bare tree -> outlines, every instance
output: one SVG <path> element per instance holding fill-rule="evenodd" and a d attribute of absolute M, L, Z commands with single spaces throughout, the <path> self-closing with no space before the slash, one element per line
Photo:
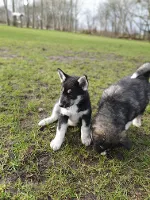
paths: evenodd
<path fill-rule="evenodd" d="M 69 7 L 70 5 L 70 10 L 69 23 L 69 31 L 72 31 L 73 27 L 73 0 L 70 0 L 70 4 Z"/>
<path fill-rule="evenodd" d="M 41 13 L 40 24 L 42 30 L 43 28 L 43 0 L 41 0 Z"/>
<path fill-rule="evenodd" d="M 17 26 L 17 19 L 16 15 L 13 15 L 13 26 Z M 12 0 L 12 12 L 15 13 L 15 2 L 16 1 Z"/>
<path fill-rule="evenodd" d="M 138 8 L 136 13 L 133 13 L 134 16 L 139 19 L 140 23 L 137 23 L 137 20 L 134 21 L 139 28 L 141 32 L 142 30 L 144 34 L 143 35 L 144 37 L 150 41 L 150 0 L 139 0 L 136 5 L 137 5 Z"/>
<path fill-rule="evenodd" d="M 110 33 L 111 31 L 115 36 L 120 35 L 124 36 L 126 35 L 130 35 L 133 29 L 133 21 L 131 11 L 132 11 L 134 6 L 135 6 L 135 0 L 107 0 L 104 2 L 99 4 L 97 14 L 98 22 L 99 20 L 100 29 Z"/>
<path fill-rule="evenodd" d="M 6 22 L 8 26 L 10 25 L 10 21 L 8 11 L 7 0 L 3 0 L 4 5 L 5 9 L 6 17 Z"/>
<path fill-rule="evenodd" d="M 81 0 L 79 5 L 79 0 L 75 0 L 74 7 L 74 31 L 76 32 L 78 28 L 78 16 L 80 12 L 80 9 L 82 5 L 82 1 Z"/>
<path fill-rule="evenodd" d="M 85 11 L 84 16 L 85 14 L 85 18 L 87 25 L 88 31 L 90 31 L 91 33 L 92 27 L 92 16 L 90 10 L 89 9 Z"/>
<path fill-rule="evenodd" d="M 97 12 L 97 17 L 99 24 L 101 30 L 106 32 L 107 31 L 108 31 L 109 26 L 110 12 L 110 8 L 108 2 L 101 3 L 100 1 Z"/>
<path fill-rule="evenodd" d="M 46 29 L 49 29 L 50 25 L 50 13 L 49 2 L 50 1 L 46 0 L 45 5 L 45 11 L 46 25 L 45 23 Z"/>
<path fill-rule="evenodd" d="M 26 27 L 29 28 L 30 24 L 30 10 L 29 12 L 30 8 L 29 5 L 29 0 L 26 0 L 26 3 L 24 3 L 24 10 L 26 18 Z"/>
<path fill-rule="evenodd" d="M 32 28 L 35 28 L 35 0 L 33 0 L 33 4 L 32 13 Z"/>

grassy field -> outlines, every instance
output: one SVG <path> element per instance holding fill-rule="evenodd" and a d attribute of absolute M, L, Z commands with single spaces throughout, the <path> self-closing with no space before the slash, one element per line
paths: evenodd
<path fill-rule="evenodd" d="M 40 120 L 50 115 L 52 108 L 60 93 L 60 82 L 55 69 L 60 68 L 69 74 L 81 76 L 80 75 L 87 74 L 89 81 L 89 91 L 92 103 L 93 115 L 95 114 L 97 108 L 97 104 L 104 88 L 115 82 L 124 76 L 131 74 L 143 63 L 150 61 L 150 43 L 115 39 L 52 31 L 46 31 L 14 28 L 12 27 L 0 26 L 0 135 L 0 199 L 4 200 L 51 200 L 49 199 L 59 200 L 64 199 L 71 200 L 75 199 L 80 200 L 150 200 L 150 106 L 148 106 L 143 118 L 143 123 L 141 128 L 131 127 L 128 131 L 129 136 L 133 142 L 132 150 L 128 151 L 121 149 L 115 150 L 113 159 L 109 159 L 96 153 L 92 146 L 86 147 L 81 144 L 79 127 L 69 128 L 66 135 L 66 139 L 61 149 L 57 152 L 53 152 L 50 148 L 50 141 L 54 138 L 56 129 L 56 123 L 50 125 L 40 132 L 37 125 Z M 120 151 L 123 154 L 124 160 L 118 160 L 117 155 Z"/>

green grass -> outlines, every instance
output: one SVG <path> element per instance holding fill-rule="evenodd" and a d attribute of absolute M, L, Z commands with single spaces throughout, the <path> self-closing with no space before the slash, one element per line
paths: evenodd
<path fill-rule="evenodd" d="M 57 199 L 106 200 L 146 200 L 150 199 L 150 110 L 149 105 L 143 117 L 143 123 L 141 128 L 131 127 L 128 132 L 130 137 L 133 142 L 133 148 L 129 151 L 120 148 L 114 152 L 114 159 L 110 160 L 98 154 L 93 150 L 92 146 L 87 148 L 81 144 L 80 137 L 80 128 L 69 128 L 64 144 L 58 152 L 53 152 L 50 148 L 49 142 L 54 138 L 56 129 L 56 123 L 49 125 L 43 132 L 39 130 L 37 125 L 40 120 L 50 115 L 52 108 L 60 93 L 60 82 L 55 69 L 60 68 L 69 74 L 81 75 L 86 74 L 89 80 L 89 91 L 92 103 L 93 115 L 96 111 L 98 102 L 104 88 L 125 76 L 133 73 L 135 69 L 145 62 L 150 61 L 150 44 L 145 42 L 112 39 L 69 33 L 64 33 L 53 31 L 46 31 L 14 28 L 12 27 L 0 26 L 0 98 L 1 96 L 0 106 L 0 199 L 23 200 L 44 200 Z M 125 156 L 122 161 L 118 160 L 116 155 L 119 151 Z M 38 108 L 44 108 L 41 113 Z"/>

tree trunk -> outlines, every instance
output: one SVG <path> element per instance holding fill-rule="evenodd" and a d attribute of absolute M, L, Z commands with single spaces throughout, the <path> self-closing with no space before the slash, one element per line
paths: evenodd
<path fill-rule="evenodd" d="M 41 0 L 41 17 L 40 21 L 41 29 L 43 29 L 43 0 Z"/>
<path fill-rule="evenodd" d="M 55 4 L 54 0 L 51 0 L 52 5 L 51 3 L 52 9 L 52 17 L 53 25 L 53 29 L 56 30 L 56 16 L 54 8 L 55 10 Z"/>
<path fill-rule="evenodd" d="M 29 0 L 27 0 L 27 5 L 24 5 L 24 10 L 26 18 L 26 27 L 29 28 L 30 24 L 29 10 Z"/>
<path fill-rule="evenodd" d="M 75 1 L 74 10 L 74 14 L 75 12 L 74 17 L 74 27 L 73 28 L 75 32 L 77 32 L 78 26 L 78 22 L 77 18 L 78 14 L 78 0 Z"/>
<path fill-rule="evenodd" d="M 13 15 L 13 26 L 17 26 L 17 20 L 16 16 Z M 15 4 L 14 0 L 12 0 L 12 8 L 13 14 L 15 11 Z"/>
<path fill-rule="evenodd" d="M 28 29 L 30 25 L 29 10 L 29 0 L 27 3 L 27 22 L 26 25 Z"/>
<path fill-rule="evenodd" d="M 22 29 L 23 25 L 23 16 L 20 16 L 20 21 L 21 25 L 20 23 Z"/>
<path fill-rule="evenodd" d="M 46 10 L 45 8 L 46 16 L 46 24 L 45 24 L 47 31 L 49 28 L 49 5 L 47 0 L 46 2 Z"/>
<path fill-rule="evenodd" d="M 63 22 L 62 24 L 63 28 L 62 26 L 63 31 L 66 31 L 67 29 L 67 13 L 65 13 L 65 15 L 63 17 Z M 64 0 L 63 3 L 64 10 L 66 7 L 66 0 Z"/>
<path fill-rule="evenodd" d="M 32 28 L 35 28 L 35 0 L 33 0 L 33 4 L 32 13 Z"/>
<path fill-rule="evenodd" d="M 70 21 L 69 19 L 70 24 L 68 25 L 70 25 L 69 29 L 70 33 L 72 31 L 73 23 L 73 2 L 74 1 L 70 0 Z"/>
<path fill-rule="evenodd" d="M 10 25 L 10 21 L 9 17 L 7 4 L 7 0 L 3 0 L 4 5 L 5 9 L 6 17 L 6 22 L 8 26 Z"/>

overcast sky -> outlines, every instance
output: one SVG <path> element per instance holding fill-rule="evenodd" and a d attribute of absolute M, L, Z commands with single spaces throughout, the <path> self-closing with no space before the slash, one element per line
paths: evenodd
<path fill-rule="evenodd" d="M 79 0 L 79 2 L 82 2 L 82 8 L 86 9 L 84 10 L 88 9 L 92 10 L 96 8 L 98 3 L 99 2 L 104 0 Z M 1 0 L 0 1 L 0 6 L 4 5 L 3 4 L 3 1 Z M 11 0 L 8 0 L 8 4 L 10 4 Z M 24 0 L 20 0 L 22 1 Z"/>
<path fill-rule="evenodd" d="M 92 10 L 96 9 L 96 8 L 98 4 L 98 2 L 102 1 L 100 0 L 81 0 L 82 3 L 83 1 L 83 7 L 84 9 L 88 9 Z"/>

